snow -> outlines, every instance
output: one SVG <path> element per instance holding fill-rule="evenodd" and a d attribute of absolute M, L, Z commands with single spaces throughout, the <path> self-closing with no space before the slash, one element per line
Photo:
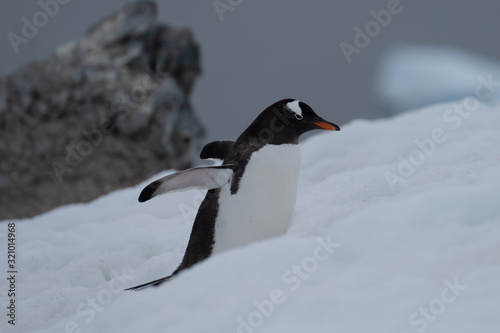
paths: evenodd
<path fill-rule="evenodd" d="M 204 193 L 200 190 L 163 195 L 140 205 L 137 198 L 144 185 L 170 172 L 162 173 L 135 187 L 114 192 L 90 203 L 65 206 L 31 219 L 17 221 L 17 319 L 15 328 L 6 323 L 5 314 L 0 322 L 0 332 L 321 332 L 500 332 L 500 287 L 500 207 L 498 203 L 500 176 L 500 108 L 481 105 L 460 113 L 453 108 L 454 104 L 466 105 L 464 101 L 431 106 L 389 119 L 370 121 L 359 120 L 342 127 L 342 132 L 317 134 L 302 143 L 302 164 L 295 210 L 288 234 L 215 255 L 158 288 L 150 288 L 137 292 L 124 292 L 123 289 L 167 275 L 179 264 L 189 236 L 193 215 Z M 1 304 L 6 305 L 6 279 L 0 279 Z M 4 220 L 0 238 L 5 239 L 7 226 Z M 390 186 L 391 176 L 398 180 Z"/>
<path fill-rule="evenodd" d="M 449 47 L 442 47 L 427 45 L 415 45 L 409 44 L 390 48 L 383 57 L 377 73 L 374 88 L 375 95 L 382 107 L 395 114 L 436 103 L 457 100 L 473 94 L 477 85 L 481 80 L 491 74 L 496 83 L 500 77 L 500 63 L 469 52 Z M 496 94 L 484 100 L 486 104 L 494 105 L 500 103 L 500 95 Z"/>

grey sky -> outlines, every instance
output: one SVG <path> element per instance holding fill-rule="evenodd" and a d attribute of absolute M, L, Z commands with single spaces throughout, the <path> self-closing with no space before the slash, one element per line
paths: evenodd
<path fill-rule="evenodd" d="M 389 24 L 380 31 L 360 53 L 352 55 L 352 61 L 348 64 L 339 46 L 342 41 L 354 45 L 355 25 L 364 30 L 366 24 L 374 19 L 370 11 L 378 12 L 395 4 L 387 0 L 339 1 L 302 1 L 294 0 L 256 1 L 244 0 L 231 11 L 226 11 L 222 22 L 211 1 L 168 0 L 158 2 L 160 21 L 191 28 L 201 47 L 203 72 L 195 87 L 191 101 L 208 130 L 207 140 L 233 139 L 267 106 L 277 100 L 289 97 L 301 99 L 309 104 L 324 118 L 341 125 L 355 118 L 378 118 L 386 114 L 375 105 L 372 92 L 375 70 L 385 49 L 393 44 L 406 43 L 434 44 L 460 48 L 495 59 L 500 59 L 500 47 L 498 43 L 500 2 L 491 1 L 441 0 L 401 0 L 399 13 L 392 16 Z M 6 35 L 10 32 L 21 34 L 22 17 L 32 18 L 41 9 L 37 1 L 1 1 L 0 8 L 0 72 L 9 74 L 26 61 L 48 57 L 58 45 L 81 36 L 89 26 L 127 2 L 123 0 L 73 0 L 59 7 L 59 12 L 51 18 L 26 45 L 19 45 L 19 53 L 15 54 Z"/>

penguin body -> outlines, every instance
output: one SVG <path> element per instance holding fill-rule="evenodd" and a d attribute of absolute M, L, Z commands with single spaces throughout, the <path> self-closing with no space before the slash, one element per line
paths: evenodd
<path fill-rule="evenodd" d="M 247 244 L 253 241 L 274 237 L 285 233 L 295 205 L 298 178 L 300 167 L 300 150 L 297 144 L 285 144 L 281 145 L 267 145 L 252 154 L 246 167 L 237 192 L 232 194 L 229 186 L 220 187 L 219 202 L 219 210 L 215 224 L 215 240 L 213 253 Z"/>
<path fill-rule="evenodd" d="M 289 221 L 294 209 L 301 158 L 298 140 L 301 134 L 314 129 L 341 130 L 338 126 L 322 119 L 305 103 L 292 99 L 285 99 L 275 103 L 264 110 L 236 141 L 215 141 L 206 145 L 199 156 L 203 159 L 214 159 L 222 161 L 222 165 L 216 166 L 193 168 L 166 176 L 146 186 L 139 197 L 140 203 L 160 194 L 184 189 L 197 188 L 208 190 L 196 216 L 188 244 L 182 262 L 171 275 L 145 284 L 127 289 L 135 290 L 164 282 L 178 273 L 215 253 L 286 233 Z"/>

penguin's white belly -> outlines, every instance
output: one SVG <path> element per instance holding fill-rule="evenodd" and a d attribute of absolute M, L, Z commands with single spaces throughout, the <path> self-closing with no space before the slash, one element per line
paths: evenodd
<path fill-rule="evenodd" d="M 219 210 L 215 225 L 215 241 L 213 253 L 240 246 L 256 241 L 284 234 L 287 230 L 290 218 L 294 210 L 300 166 L 300 150 L 299 145 L 285 144 L 283 145 L 267 145 L 252 155 L 240 180 L 239 188 L 236 194 L 230 194 L 230 183 L 220 189 Z"/>

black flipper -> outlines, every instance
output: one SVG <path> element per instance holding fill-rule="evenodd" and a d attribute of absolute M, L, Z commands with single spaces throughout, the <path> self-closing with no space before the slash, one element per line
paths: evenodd
<path fill-rule="evenodd" d="M 200 154 L 200 159 L 214 159 L 218 160 L 223 161 L 231 150 L 235 142 L 230 140 L 224 140 L 222 141 L 217 141 L 211 142 L 205 145 L 202 150 Z"/>
<path fill-rule="evenodd" d="M 194 168 L 171 174 L 155 181 L 146 186 L 142 191 L 139 197 L 139 201 L 142 202 L 146 201 L 157 195 L 168 192 L 192 189 L 199 189 L 208 190 L 221 187 L 227 184 L 231 179 L 233 174 L 232 165 L 228 165 L 201 167 Z"/>

